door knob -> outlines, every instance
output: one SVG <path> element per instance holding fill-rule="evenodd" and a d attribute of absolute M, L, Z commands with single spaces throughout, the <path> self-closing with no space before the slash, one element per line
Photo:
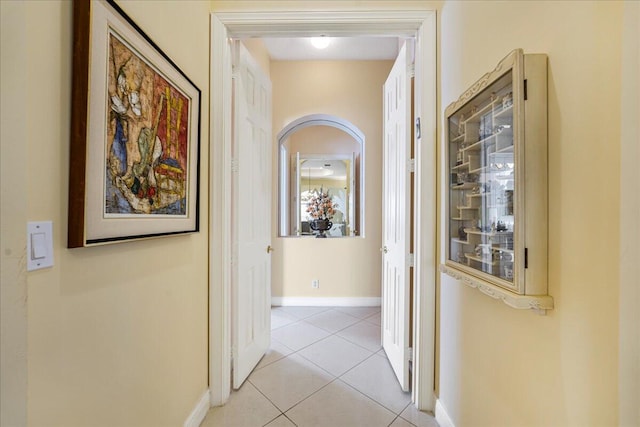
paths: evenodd
<path fill-rule="evenodd" d="M 273 252 L 274 250 L 274 248 L 269 245 L 268 246 L 266 250 L 267 253 Z"/>

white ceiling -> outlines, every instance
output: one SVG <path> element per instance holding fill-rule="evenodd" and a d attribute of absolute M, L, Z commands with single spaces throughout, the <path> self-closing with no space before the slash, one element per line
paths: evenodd
<path fill-rule="evenodd" d="M 330 45 L 324 49 L 318 49 L 312 46 L 310 38 L 263 38 L 264 42 L 272 60 L 391 60 L 396 58 L 398 51 L 398 37 L 330 37 Z"/>
<path fill-rule="evenodd" d="M 311 159 L 301 161 L 300 172 L 301 176 L 307 178 L 318 178 L 336 180 L 342 180 L 346 179 L 346 174 L 347 174 L 345 161 L 343 160 Z"/>

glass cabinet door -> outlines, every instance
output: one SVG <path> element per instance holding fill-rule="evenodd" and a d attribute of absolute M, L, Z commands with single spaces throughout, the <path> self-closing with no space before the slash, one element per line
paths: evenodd
<path fill-rule="evenodd" d="M 503 287 L 514 288 L 514 263 L 516 255 L 514 251 L 514 198 L 516 165 L 514 159 L 514 130 L 513 85 L 513 73 L 511 69 L 448 117 L 448 158 L 450 175 L 449 192 L 449 247 L 448 260 L 470 269 L 490 275 Z"/>
<path fill-rule="evenodd" d="M 442 221 L 445 226 L 441 235 L 445 246 L 440 271 L 488 296 L 502 301 L 509 306 L 519 309 L 533 309 L 540 312 L 553 308 L 553 298 L 548 295 L 548 236 L 547 113 L 547 58 L 545 54 L 524 54 L 523 49 L 515 49 L 497 64 L 494 70 L 484 74 L 445 109 L 445 120 L 443 169 L 445 173 L 441 185 L 445 214 Z"/>

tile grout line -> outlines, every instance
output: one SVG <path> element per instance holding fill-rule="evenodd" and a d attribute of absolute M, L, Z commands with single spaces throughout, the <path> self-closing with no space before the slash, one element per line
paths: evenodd
<path fill-rule="evenodd" d="M 365 396 L 371 400 L 389 411 L 398 417 L 400 417 L 400 414 L 406 409 L 408 405 L 412 403 L 411 401 L 403 407 L 401 411 L 397 413 L 392 409 L 388 407 L 383 403 L 376 400 L 375 398 L 368 395 L 364 392 L 358 389 L 346 381 L 341 379 L 342 377 L 372 357 L 368 357 L 357 365 L 352 368 L 339 377 L 337 378 L 339 379 L 353 389 L 364 396 Z M 371 356 L 375 356 L 375 354 Z"/>
<path fill-rule="evenodd" d="M 280 414 L 264 425 L 266 425 L 283 415 L 296 426 L 298 425 L 286 415 L 287 413 L 331 384 L 338 380 L 366 398 L 397 416 L 392 422 L 396 420 L 399 415 L 384 405 L 345 382 L 340 378 L 376 355 L 380 349 L 373 351 L 345 337 L 338 335 L 339 332 L 364 322 L 371 325 L 380 326 L 366 320 L 378 313 L 373 313 L 365 318 L 353 316 L 357 320 L 353 323 L 338 330 L 334 331 L 329 331 L 321 327 L 314 325 L 306 320 L 314 316 L 334 310 L 333 308 L 329 308 L 313 315 L 304 317 L 275 329 L 271 330 L 271 334 L 275 330 L 301 322 L 305 324 L 319 329 L 330 334 L 296 350 L 277 340 L 276 341 L 288 349 L 293 351 L 281 358 L 259 368 L 261 369 L 283 360 L 294 354 L 296 354 L 332 377 L 331 381 L 296 403 L 285 411 L 283 411 L 261 390 L 249 378 L 247 379 L 255 389 L 271 403 L 280 413 Z M 327 339 L 333 336 L 342 339 L 349 343 L 365 350 L 370 353 L 367 357 L 343 373 L 337 376 L 298 353 L 309 347 Z M 343 314 L 351 316 L 350 314 L 335 310 Z"/>
<path fill-rule="evenodd" d="M 326 384 L 315 391 L 308 396 L 298 402 L 288 409 L 287 410 L 284 414 L 286 417 L 286 413 L 287 413 L 292 410 L 297 406 L 301 404 L 312 397 L 331 384 L 338 380 L 339 380 L 339 378 L 334 376 L 334 378 Z M 287 418 L 291 420 L 288 415 Z"/>
<path fill-rule="evenodd" d="M 373 398 L 364 393 L 345 381 L 339 378 L 336 378 L 346 385 L 367 399 L 373 402 L 384 409 L 388 411 L 393 415 L 394 415 L 394 419 L 392 420 L 391 425 L 399 416 L 400 418 L 400 414 L 395 412 L 380 402 L 379 402 Z M 403 409 L 403 410 L 406 409 L 406 405 Z"/>
<path fill-rule="evenodd" d="M 338 335 L 338 333 L 356 325 L 364 322 L 370 325 L 379 327 L 381 326 L 370 322 L 368 322 L 364 319 L 359 319 L 358 321 L 335 332 L 329 331 L 325 329 L 312 324 L 303 319 L 287 325 L 284 325 L 271 331 L 272 332 L 278 329 L 302 322 L 310 326 L 320 329 L 324 332 L 328 333 L 329 335 L 321 338 L 301 348 L 296 350 L 277 340 L 279 343 L 290 349 L 296 353 L 325 339 L 335 335 L 336 336 L 343 339 L 348 342 L 359 347 L 371 352 L 376 353 L 382 348 L 381 343 L 379 348 L 375 350 L 372 350 L 361 345 L 355 342 L 344 336 Z"/>
<path fill-rule="evenodd" d="M 281 350 L 290 351 L 287 355 L 277 352 L 283 356 L 254 370 L 258 371 L 270 366 L 277 362 L 284 361 L 295 353 L 303 360 L 328 376 L 328 382 L 307 396 L 296 402 L 290 407 L 283 411 L 260 389 L 252 381 L 250 377 L 246 380 L 256 390 L 277 410 L 277 415 L 261 426 L 265 427 L 282 416 L 294 426 L 300 427 L 288 414 L 301 404 L 313 398 L 327 387 L 339 381 L 341 385 L 346 387 L 373 404 L 386 410 L 394 416 L 388 426 L 390 427 L 400 419 L 413 427 L 417 425 L 401 416 L 403 412 L 412 404 L 411 400 L 402 408 L 397 413 L 393 410 L 350 383 L 344 379 L 347 375 L 360 367 L 368 361 L 372 361 L 372 357 L 381 357 L 388 361 L 386 355 L 381 353 L 381 337 L 374 339 L 371 327 L 381 330 L 381 325 L 376 323 L 376 317 L 381 316 L 381 311 L 372 312 L 364 317 L 357 316 L 341 310 L 337 307 L 329 307 L 310 315 L 299 317 L 283 310 L 281 319 L 290 322 L 270 330 L 271 337 L 278 329 L 297 324 L 315 328 L 327 334 L 298 349 L 293 349 L 283 342 L 272 338 L 269 351 L 274 342 L 281 346 Z M 327 346 L 323 347 L 320 343 L 332 337 L 337 338 L 366 352 L 366 357 L 338 375 L 333 374 L 312 360 L 304 356 L 301 352 L 319 343 L 326 353 Z M 322 315 L 331 317 L 332 313 L 347 316 L 346 322 L 350 321 L 351 316 L 355 321 L 341 328 L 342 321 L 328 318 L 325 323 L 338 325 L 339 329 L 329 330 L 310 322 L 314 317 Z M 370 329 L 363 329 L 364 335 L 357 333 L 351 334 L 357 339 L 362 338 L 362 342 L 366 345 L 371 344 L 374 340 L 378 343 L 375 351 L 339 334 L 344 331 L 357 325 L 361 325 Z M 305 340 L 299 340 L 296 334 L 291 334 L 292 342 L 298 343 Z M 352 363 L 343 363 L 335 366 L 348 366 Z M 288 363 L 300 363 L 289 359 Z M 310 329 L 310 336 L 315 335 Z M 352 358 L 356 361 L 360 356 Z M 304 314 L 304 309 L 298 311 Z M 274 306 L 270 312 L 274 313 Z M 334 366 L 330 362 L 329 367 Z M 328 357 L 332 357 L 330 352 Z M 323 363 L 322 359 L 317 359 Z"/>
<path fill-rule="evenodd" d="M 392 422 L 393 423 L 408 406 L 403 407 L 402 411 L 397 413 L 382 403 L 364 393 L 342 379 L 343 376 L 357 368 L 372 357 L 376 356 L 380 349 L 373 351 L 354 342 L 345 337 L 338 335 L 339 332 L 363 322 L 376 326 L 381 326 L 365 320 L 377 314 L 375 313 L 364 319 L 358 318 L 358 321 L 337 331 L 333 332 L 312 324 L 302 319 L 300 321 L 329 333 L 330 335 L 319 339 L 298 350 L 292 351 L 294 352 L 278 360 L 282 360 L 291 355 L 298 353 L 307 348 L 327 339 L 332 336 L 338 337 L 371 353 L 364 359 L 356 364 L 340 375 L 336 376 L 311 360 L 306 358 L 302 353 L 298 355 L 330 375 L 334 377 L 334 379 L 299 402 L 287 410 L 287 412 L 294 408 L 320 391 L 336 380 L 339 380 L 360 394 L 384 408 L 396 416 Z M 326 310 L 317 314 L 325 313 L 330 310 Z M 313 317 L 308 315 L 307 319 Z M 348 313 L 340 312 L 344 314 Z M 411 403 L 410 401 L 407 405 Z"/>
<path fill-rule="evenodd" d="M 280 413 L 279 415 L 269 421 L 267 424 L 271 422 L 277 418 L 281 415 L 284 415 L 284 413 L 268 396 L 264 393 L 252 382 L 251 381 L 248 377 L 246 381 L 250 383 L 257 391 L 275 407 Z"/>
<path fill-rule="evenodd" d="M 368 399 L 395 415 L 394 421 L 399 415 L 386 406 L 360 391 L 344 381 L 340 378 L 376 355 L 380 349 L 373 351 L 345 337 L 338 335 L 339 332 L 364 322 L 371 325 L 380 326 L 365 320 L 372 317 L 378 313 L 374 313 L 364 319 L 358 317 L 352 316 L 357 319 L 355 322 L 336 331 L 329 331 L 321 327 L 312 324 L 305 320 L 314 316 L 334 310 L 331 308 L 283 326 L 284 327 L 297 323 L 303 322 L 307 325 L 320 329 L 325 332 L 329 333 L 329 335 L 319 339 L 297 350 L 292 349 L 285 344 L 279 341 L 277 342 L 294 351 L 293 352 L 274 362 L 281 361 L 287 358 L 293 354 L 297 354 L 310 363 L 333 377 L 333 379 L 323 386 L 292 406 L 281 414 L 285 415 L 290 411 L 300 404 L 313 396 L 337 380 L 346 385 Z M 307 358 L 302 354 L 298 353 L 305 349 L 329 338 L 333 336 L 339 338 L 370 353 L 367 357 L 341 374 L 337 376 Z M 254 385 L 276 408 L 280 410 L 267 396 Z M 350 316 L 350 314 L 335 310 L 341 313 Z"/>

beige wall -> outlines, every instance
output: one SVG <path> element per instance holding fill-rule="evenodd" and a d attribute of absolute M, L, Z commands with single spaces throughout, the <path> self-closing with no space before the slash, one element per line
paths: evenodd
<path fill-rule="evenodd" d="M 317 239 L 288 237 L 277 238 L 276 206 L 274 206 L 273 230 L 275 251 L 272 260 L 272 296 L 280 297 L 380 297 L 380 287 L 381 198 L 382 132 L 382 87 L 393 61 L 271 61 L 271 78 L 273 86 L 273 126 L 274 138 L 289 123 L 303 116 L 314 114 L 330 114 L 351 122 L 365 134 L 365 237 L 332 239 Z M 311 284 L 312 279 L 320 279 L 320 289 L 312 289 Z M 274 143 L 274 170 L 278 170 L 277 157 L 278 153 Z M 273 189 L 277 188 L 276 176 Z"/>
<path fill-rule="evenodd" d="M 25 24 L 26 6 L 23 2 L 0 2 L 0 37 L 2 57 L 0 61 L 1 101 L 0 110 L 1 114 L 0 133 L 1 152 L 0 235 L 1 244 L 0 253 L 1 258 L 0 271 L 0 329 L 0 426 L 26 426 L 27 402 L 27 277 L 25 271 L 25 261 L 27 198 L 27 148 L 26 143 L 27 104 L 23 94 L 27 81 L 25 73 L 27 54 L 22 43 L 16 43 L 15 40 L 26 40 L 28 30 Z"/>
<path fill-rule="evenodd" d="M 360 145 L 353 137 L 342 130 L 328 126 L 310 126 L 294 132 L 289 138 L 289 152 L 294 158 L 297 151 L 303 154 L 350 154 L 353 152 L 359 153 L 360 149 Z"/>
<path fill-rule="evenodd" d="M 622 54 L 621 143 L 620 204 L 620 284 L 619 343 L 620 347 L 619 386 L 619 403 L 620 413 L 619 426 L 640 426 L 640 358 L 640 288 L 639 284 L 640 270 L 640 244 L 640 225 L 637 220 L 640 216 L 640 175 L 637 170 L 640 160 L 640 3 L 628 1 L 624 3 L 624 16 Z"/>
<path fill-rule="evenodd" d="M 121 2 L 123 8 L 202 90 L 201 151 L 201 231 L 197 234 L 84 249 L 66 250 L 68 166 L 72 43 L 72 1 L 49 1 L 2 5 L 2 220 L 3 426 L 5 419 L 5 393 L 12 393 L 17 401 L 26 401 L 29 426 L 171 426 L 182 425 L 207 386 L 207 296 L 208 114 L 209 2 Z M 5 341 L 5 289 L 17 285 L 10 307 L 27 312 L 28 384 L 26 400 L 20 387 L 5 389 L 4 345 Z M 55 266 L 27 274 L 24 264 L 27 220 L 53 220 Z M 6 42 L 18 48 L 5 51 Z M 7 64 L 8 56 L 15 53 L 14 62 Z M 19 314 L 9 318 L 20 320 Z"/>
<path fill-rule="evenodd" d="M 466 2 L 448 1 L 443 7 L 441 21 L 441 79 L 442 109 L 514 48 L 524 48 L 525 52 L 543 52 L 549 55 L 549 292 L 555 299 L 556 309 L 543 316 L 513 309 L 444 275 L 440 278 L 440 400 L 457 426 L 615 426 L 618 421 L 618 341 L 619 251 L 621 112 L 621 68 L 622 2 Z"/>

